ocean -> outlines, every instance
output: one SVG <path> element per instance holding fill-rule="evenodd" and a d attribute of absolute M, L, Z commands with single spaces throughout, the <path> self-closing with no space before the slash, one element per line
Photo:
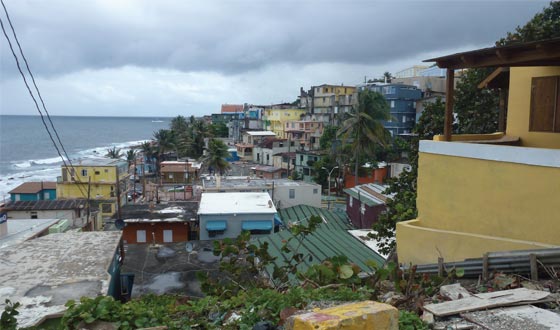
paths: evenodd
<path fill-rule="evenodd" d="M 40 116 L 22 116 L 0 115 L 0 201 L 9 198 L 8 192 L 22 183 L 28 181 L 56 181 L 56 177 L 61 175 L 62 160 L 58 155 L 42 123 Z M 92 117 L 70 116 L 51 116 L 51 119 L 72 162 L 84 159 L 102 157 L 107 153 L 107 149 L 114 147 L 119 148 L 124 153 L 133 145 L 152 139 L 154 131 L 164 128 L 169 128 L 170 118 L 130 117 Z M 51 129 L 50 124 L 45 116 L 46 123 Z"/>

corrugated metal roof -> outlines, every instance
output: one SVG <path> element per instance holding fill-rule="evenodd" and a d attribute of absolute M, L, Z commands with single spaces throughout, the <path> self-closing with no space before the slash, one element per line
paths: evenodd
<path fill-rule="evenodd" d="M 394 194 L 386 194 L 384 193 L 386 186 L 371 183 L 352 187 L 354 188 L 344 189 L 345 193 L 359 200 L 368 206 L 373 206 L 385 204 L 387 198 L 391 198 Z"/>
<path fill-rule="evenodd" d="M 308 219 L 313 215 L 318 215 L 324 220 L 314 232 L 304 238 L 301 242 L 296 239 L 289 241 L 288 245 L 291 250 L 296 250 L 305 256 L 304 261 L 299 265 L 298 270 L 304 272 L 312 265 L 319 264 L 327 258 L 344 255 L 349 261 L 356 264 L 364 271 L 373 271 L 367 266 L 366 261 L 373 261 L 379 264 L 384 263 L 384 258 L 350 234 L 348 230 L 353 229 L 344 212 L 332 211 L 305 205 L 300 205 L 280 210 L 280 216 L 285 225 L 296 223 L 308 224 Z M 255 239 L 262 244 L 266 241 L 269 245 L 268 251 L 275 259 L 276 266 L 281 266 L 292 257 L 291 253 L 287 254 L 281 250 L 284 241 L 288 241 L 293 235 L 288 229 L 277 233 Z M 268 271 L 272 272 L 272 266 Z"/>
<path fill-rule="evenodd" d="M 55 200 L 49 200 L 27 201 L 21 201 L 11 202 L 4 207 L 3 209 L 7 211 L 19 211 L 60 210 L 70 210 L 79 208 L 83 208 L 87 205 L 87 201 L 82 199 L 59 199 Z"/>

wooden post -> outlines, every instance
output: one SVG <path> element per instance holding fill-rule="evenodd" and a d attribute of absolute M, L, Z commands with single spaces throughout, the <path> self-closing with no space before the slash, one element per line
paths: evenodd
<path fill-rule="evenodd" d="M 536 254 L 530 254 L 529 256 L 530 260 L 530 264 L 531 280 L 536 281 L 538 281 L 538 269 L 537 258 Z"/>
<path fill-rule="evenodd" d="M 483 259 L 482 276 L 483 280 L 486 281 L 488 280 L 488 268 L 489 262 L 488 253 L 486 253 L 483 255 Z"/>
<path fill-rule="evenodd" d="M 454 69 L 447 68 L 446 77 L 446 103 L 444 123 L 444 135 L 445 141 L 451 141 L 453 118 L 454 89 Z"/>

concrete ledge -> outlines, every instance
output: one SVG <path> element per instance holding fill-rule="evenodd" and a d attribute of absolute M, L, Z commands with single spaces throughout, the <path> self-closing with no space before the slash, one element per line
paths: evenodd
<path fill-rule="evenodd" d="M 365 301 L 356 303 L 346 304 L 309 313 L 293 316 L 289 319 L 286 326 L 286 330 L 332 330 L 336 329 L 345 330 L 398 330 L 398 322 L 399 314 L 397 309 L 390 305 L 372 301 Z"/>
<path fill-rule="evenodd" d="M 527 241 L 508 238 L 445 230 L 423 227 L 420 218 L 415 220 L 405 221 L 397 223 L 396 228 L 397 252 L 400 264 L 411 264 L 415 265 L 437 263 L 438 257 L 443 257 L 446 262 L 462 261 L 468 258 L 480 258 L 485 252 L 494 251 L 527 250 L 559 247 L 555 245 L 541 242 Z"/>

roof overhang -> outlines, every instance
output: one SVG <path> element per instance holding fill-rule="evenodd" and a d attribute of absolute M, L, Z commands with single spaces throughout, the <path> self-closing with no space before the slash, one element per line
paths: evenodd
<path fill-rule="evenodd" d="M 466 68 L 505 67 L 544 66 L 556 66 L 560 65 L 560 38 L 555 38 L 538 41 L 486 48 L 444 56 L 426 60 L 423 62 L 436 62 L 437 66 L 441 68 L 457 69 Z"/>

